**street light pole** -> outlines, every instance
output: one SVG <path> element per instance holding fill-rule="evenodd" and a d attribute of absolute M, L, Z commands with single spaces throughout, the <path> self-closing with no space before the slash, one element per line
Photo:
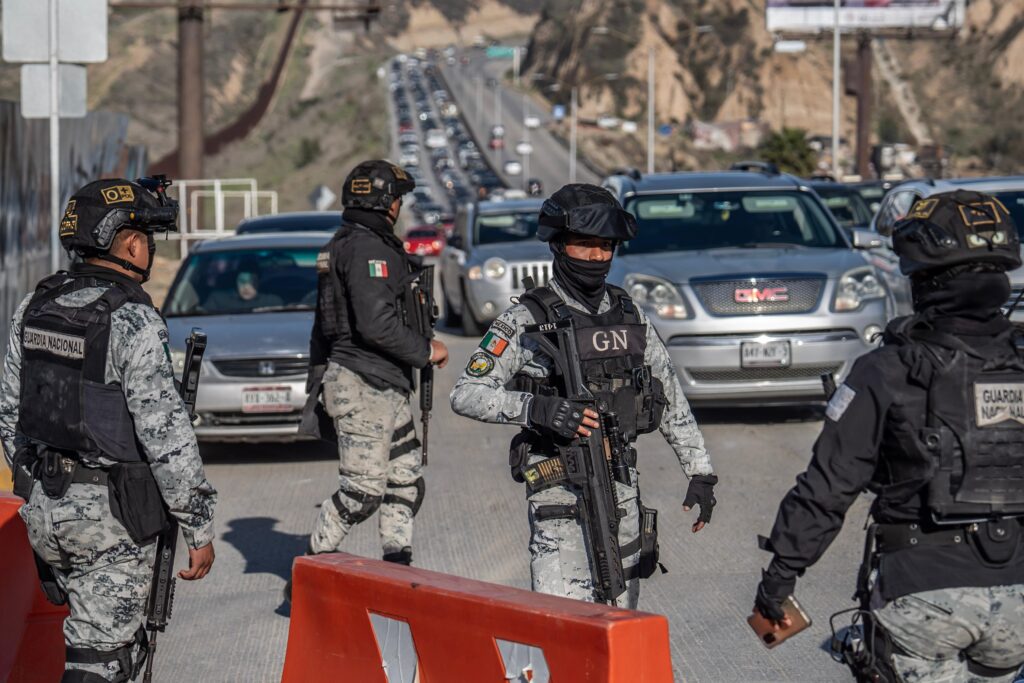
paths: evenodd
<path fill-rule="evenodd" d="M 648 133 L 647 168 L 648 175 L 654 173 L 655 169 L 655 129 L 655 48 L 651 46 L 648 52 Z"/>
<path fill-rule="evenodd" d="M 48 8 L 49 14 L 49 80 L 50 102 L 49 130 L 50 134 L 50 191 L 51 229 L 50 240 L 51 256 L 50 260 L 51 272 L 57 272 L 60 264 L 60 254 L 59 227 L 61 219 L 60 204 L 61 195 L 60 176 L 60 166 L 59 71 L 58 51 L 59 47 L 58 8 L 58 0 L 50 0 Z"/>
<path fill-rule="evenodd" d="M 839 151 L 840 121 L 840 50 L 841 46 L 840 39 L 840 12 L 841 0 L 834 0 L 833 49 L 832 136 L 832 173 L 835 180 L 840 180 Z"/>
<path fill-rule="evenodd" d="M 571 110 L 570 133 L 569 181 L 571 183 L 576 183 L 577 151 L 577 127 L 578 105 L 578 86 L 573 86 L 571 93 Z"/>

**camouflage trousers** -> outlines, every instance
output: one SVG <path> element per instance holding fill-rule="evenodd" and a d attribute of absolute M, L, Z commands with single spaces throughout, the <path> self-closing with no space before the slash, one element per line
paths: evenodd
<path fill-rule="evenodd" d="M 584 535 L 581 521 L 574 518 L 537 519 L 537 509 L 551 505 L 574 505 L 579 501 L 576 493 L 568 487 L 556 486 L 527 496 L 531 535 L 530 543 L 532 590 L 592 602 L 596 601 L 589 559 L 590 549 Z M 640 520 L 637 471 L 631 469 L 633 487 L 616 482 L 619 507 L 625 510 L 625 516 L 620 519 L 618 537 L 624 571 L 628 574 L 635 573 L 640 554 Z M 624 608 L 635 609 L 638 603 L 640 579 L 635 576 L 627 580 L 627 590 L 616 599 L 615 605 Z M 530 459 L 530 465 L 545 458 L 534 455 Z"/>
<path fill-rule="evenodd" d="M 326 411 L 333 420 L 338 434 L 339 466 L 339 491 L 323 502 L 310 542 L 312 553 L 335 552 L 353 525 L 366 520 L 380 507 L 379 531 L 384 554 L 398 553 L 412 546 L 414 515 L 422 499 L 423 483 L 421 476 L 421 444 L 415 432 L 409 397 L 395 390 L 383 390 L 372 387 L 350 370 L 331 362 L 324 376 L 322 400 Z"/>
<path fill-rule="evenodd" d="M 63 626 L 66 647 L 110 652 L 132 642 L 143 623 L 155 559 L 155 544 L 140 547 L 134 543 L 123 526 L 110 512 L 107 487 L 89 484 L 72 484 L 63 498 L 56 500 L 49 498 L 36 481 L 28 501 L 19 511 L 27 527 L 30 543 L 37 554 L 53 568 L 58 582 L 67 595 L 70 614 Z M 111 680 L 122 680 L 119 663 L 113 662 L 108 664 L 67 664 L 65 668 L 87 670 Z M 133 651 L 133 661 L 138 661 L 138 653 Z"/>
<path fill-rule="evenodd" d="M 1024 584 L 986 588 L 971 587 L 934 590 L 902 596 L 873 611 L 873 615 L 904 654 L 893 654 L 894 666 L 900 678 L 908 683 L 925 682 L 961 683 L 970 681 L 1009 682 L 1016 680 L 1016 670 L 1024 661 Z M 1013 670 L 1013 673 L 989 672 L 982 676 L 968 661 L 996 670 Z"/>

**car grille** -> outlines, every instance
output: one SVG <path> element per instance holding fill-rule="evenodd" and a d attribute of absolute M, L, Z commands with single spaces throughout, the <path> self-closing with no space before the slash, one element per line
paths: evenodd
<path fill-rule="evenodd" d="M 753 277 L 741 279 L 691 281 L 692 286 L 706 310 L 713 315 L 726 316 L 761 314 L 805 313 L 816 309 L 825 281 L 823 277 L 812 276 L 808 277 L 766 278 Z M 758 300 L 760 296 L 771 295 L 771 290 L 781 290 L 774 295 L 780 300 Z M 738 291 L 742 291 L 753 300 L 749 302 L 737 301 Z M 784 291 L 785 300 L 781 300 Z"/>
<path fill-rule="evenodd" d="M 204 426 L 247 426 L 300 424 L 302 415 L 300 411 L 294 411 L 289 413 L 271 413 L 255 414 L 236 412 L 201 412 L 200 416 Z"/>
<path fill-rule="evenodd" d="M 220 373 L 226 376 L 251 378 L 278 377 L 305 375 L 308 370 L 309 359 L 305 357 L 278 357 L 274 358 L 232 359 L 213 360 L 213 364 Z"/>
<path fill-rule="evenodd" d="M 818 380 L 822 374 L 837 374 L 842 368 L 842 364 L 831 364 L 827 365 L 808 365 L 783 367 L 710 369 L 706 368 L 686 368 L 686 372 L 696 382 L 737 383 L 756 381 L 795 381 Z"/>
<path fill-rule="evenodd" d="M 512 264 L 510 267 L 513 287 L 517 289 L 523 286 L 522 281 L 527 276 L 532 277 L 537 286 L 543 286 L 549 283 L 551 266 L 550 262 L 541 262 L 543 263 L 523 264 Z"/>

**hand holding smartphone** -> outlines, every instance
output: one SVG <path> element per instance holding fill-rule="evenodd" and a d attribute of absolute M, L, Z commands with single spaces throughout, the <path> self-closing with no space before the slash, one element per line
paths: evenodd
<path fill-rule="evenodd" d="M 765 647 L 771 649 L 811 626 L 812 622 L 810 618 L 791 594 L 782 604 L 783 611 L 788 621 L 788 625 L 779 625 L 764 616 L 755 608 L 753 612 L 748 618 L 748 623 Z"/>

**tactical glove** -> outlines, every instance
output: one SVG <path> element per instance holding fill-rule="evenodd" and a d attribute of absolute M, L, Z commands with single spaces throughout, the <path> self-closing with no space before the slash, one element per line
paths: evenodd
<path fill-rule="evenodd" d="M 795 587 L 796 579 L 782 579 L 771 575 L 766 571 L 762 569 L 762 580 L 758 586 L 755 601 L 755 608 L 765 617 L 775 622 L 781 622 L 785 616 L 782 605 L 786 598 L 793 594 Z"/>
<path fill-rule="evenodd" d="M 718 476 L 713 475 L 694 475 L 690 479 L 683 506 L 691 509 L 695 504 L 700 506 L 698 521 L 706 523 L 710 521 L 713 509 L 717 502 L 714 496 L 713 488 L 718 482 Z"/>
<path fill-rule="evenodd" d="M 577 431 L 584 418 L 584 408 L 565 399 L 551 396 L 534 395 L 530 405 L 529 414 L 530 426 L 550 432 L 564 439 L 571 439 L 577 437 Z"/>

